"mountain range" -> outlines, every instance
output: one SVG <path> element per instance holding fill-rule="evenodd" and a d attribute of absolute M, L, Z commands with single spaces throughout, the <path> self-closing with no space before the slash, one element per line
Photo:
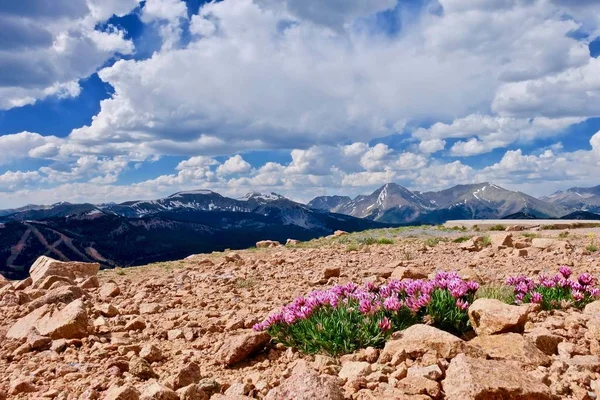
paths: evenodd
<path fill-rule="evenodd" d="M 63 260 L 99 262 L 107 267 L 138 265 L 181 258 L 191 254 L 218 250 L 248 248 L 260 240 L 269 239 L 285 242 L 288 238 L 306 240 L 330 234 L 336 230 L 355 231 L 392 226 L 418 224 L 437 224 L 453 219 L 558 218 L 594 219 L 600 211 L 600 186 L 593 188 L 574 188 L 538 199 L 521 192 L 511 191 L 490 183 L 460 185 L 437 192 L 412 191 L 390 182 L 370 194 L 351 198 L 347 196 L 320 196 L 303 205 L 275 193 L 250 193 L 239 199 L 228 198 L 210 190 L 182 191 L 162 199 L 100 204 L 73 204 L 64 202 L 51 205 L 29 205 L 18 209 L 0 210 L 0 273 L 11 278 L 25 277 L 29 267 L 38 256 L 46 255 Z"/>
<path fill-rule="evenodd" d="M 554 204 L 558 204 L 574 210 L 580 210 L 595 213 L 600 213 L 600 185 L 589 188 L 572 188 L 565 191 L 559 191 L 547 197 L 542 197 L 542 200 Z"/>
<path fill-rule="evenodd" d="M 485 183 L 458 185 L 445 190 L 434 192 L 414 192 L 394 183 L 388 183 L 369 195 L 361 195 L 353 199 L 336 196 L 322 196 L 314 199 L 307 205 L 321 210 L 335 212 L 386 223 L 426 223 L 435 224 L 457 219 L 497 219 L 520 213 L 537 218 L 560 218 L 574 211 L 582 210 L 587 211 L 587 207 L 572 207 L 560 201 L 549 201 L 533 197 L 524 193 L 508 190 L 491 183 Z M 600 194 L 596 199 L 600 202 Z"/>
<path fill-rule="evenodd" d="M 232 199 L 211 191 L 183 191 L 159 200 L 126 202 L 119 204 L 77 204 L 61 203 L 51 206 L 29 206 L 0 217 L 0 273 L 10 278 L 19 278 L 26 275 L 29 267 L 38 256 L 47 255 L 57 259 L 98 262 L 108 267 L 139 265 L 182 258 L 192 254 L 218 250 L 247 248 L 264 239 L 284 241 L 288 238 L 306 240 L 330 234 L 336 230 L 355 231 L 390 226 L 374 221 L 317 210 L 275 194 L 251 193 L 240 199 Z"/>

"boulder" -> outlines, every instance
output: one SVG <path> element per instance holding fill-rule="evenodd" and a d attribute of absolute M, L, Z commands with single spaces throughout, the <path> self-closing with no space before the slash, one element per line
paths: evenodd
<path fill-rule="evenodd" d="M 216 359 L 222 364 L 229 366 L 239 362 L 245 359 L 251 355 L 263 349 L 270 340 L 270 336 L 265 332 L 252 332 L 228 339 L 222 346 L 216 356 Z"/>
<path fill-rule="evenodd" d="M 92 276 L 88 278 L 84 280 L 83 280 L 79 286 L 83 289 L 87 289 L 98 288 L 100 285 L 99 281 L 97 277 L 98 276 Z"/>
<path fill-rule="evenodd" d="M 157 382 L 154 382 L 145 387 L 144 387 L 140 396 L 140 400 L 179 400 L 179 395 L 172 390 L 162 385 Z"/>
<path fill-rule="evenodd" d="M 63 283 L 67 285 L 73 285 L 75 284 L 74 280 L 63 276 L 49 275 L 33 284 L 33 288 L 39 289 L 43 289 L 47 290 L 56 283 L 59 282 Z"/>
<path fill-rule="evenodd" d="M 87 313 L 82 300 L 78 299 L 70 303 L 60 311 L 52 310 L 41 317 L 35 325 L 38 331 L 41 335 L 48 336 L 54 339 L 66 339 L 81 338 L 87 336 L 89 327 L 89 322 Z"/>
<path fill-rule="evenodd" d="M 70 279 L 83 278 L 87 278 L 91 276 L 96 275 L 100 268 L 100 263 L 72 262 L 64 262 L 56 260 L 46 256 L 40 256 L 30 268 L 30 276 L 34 285 L 44 278 L 52 275 L 66 277 Z"/>
<path fill-rule="evenodd" d="M 333 236 L 337 237 L 347 235 L 348 233 L 348 232 L 341 230 L 336 230 L 333 234 Z"/>
<path fill-rule="evenodd" d="M 27 277 L 26 279 L 13 283 L 13 286 L 15 290 L 23 290 L 31 286 L 33 282 L 31 277 Z"/>
<path fill-rule="evenodd" d="M 37 392 L 37 388 L 35 386 L 31 381 L 24 379 L 18 379 L 11 382 L 9 389 L 9 394 L 15 396 L 26 393 L 32 393 Z"/>
<path fill-rule="evenodd" d="M 175 375 L 168 379 L 168 386 L 175 390 L 194 384 L 197 384 L 202 378 L 200 368 L 198 364 L 191 362 L 178 370 Z"/>
<path fill-rule="evenodd" d="M 572 369 L 578 371 L 587 371 L 596 373 L 600 372 L 600 357 L 593 355 L 576 355 L 566 361 L 567 365 Z"/>
<path fill-rule="evenodd" d="M 154 314 L 159 312 L 161 307 L 160 308 L 160 304 L 156 303 L 146 303 L 141 305 L 140 306 L 139 311 L 141 315 L 146 314 Z"/>
<path fill-rule="evenodd" d="M 430 352 L 436 353 L 439 357 L 448 359 L 454 357 L 460 353 L 464 353 L 476 356 L 484 355 L 482 351 L 459 338 L 449 333 L 428 325 L 418 324 L 412 326 L 401 332 L 401 338 L 387 342 L 379 357 L 379 363 L 386 363 L 391 362 L 394 357 L 398 358 L 398 354 L 402 352 L 414 358 Z"/>
<path fill-rule="evenodd" d="M 282 244 L 277 241 L 267 240 L 263 240 L 265 241 L 260 241 L 256 243 L 256 248 L 268 248 L 282 246 L 280 245 Z"/>
<path fill-rule="evenodd" d="M 27 344 L 31 350 L 45 350 L 49 348 L 52 342 L 52 339 L 46 336 L 39 335 L 33 329 L 27 337 Z"/>
<path fill-rule="evenodd" d="M 336 378 L 325 375 L 321 376 L 309 369 L 304 362 L 299 362 L 293 370 L 291 376 L 284 381 L 280 386 L 271 390 L 264 399 L 267 400 L 343 400 L 344 396 L 338 381 Z"/>
<path fill-rule="evenodd" d="M 56 304 L 60 303 L 67 304 L 71 302 L 84 296 L 83 290 L 77 286 L 71 285 L 69 286 L 64 286 L 53 289 L 44 295 L 34 300 L 28 304 L 29 310 L 33 310 L 38 308 L 46 304 Z"/>
<path fill-rule="evenodd" d="M 169 341 L 173 341 L 175 340 L 184 338 L 184 335 L 182 330 L 180 329 L 174 329 L 167 331 L 167 338 Z"/>
<path fill-rule="evenodd" d="M 330 267 L 325 267 L 322 271 L 321 275 L 321 279 L 328 279 L 334 277 L 339 277 L 341 273 L 341 267 L 337 266 L 328 266 Z"/>
<path fill-rule="evenodd" d="M 538 348 L 530 341 L 522 335 L 515 333 L 507 333 L 495 335 L 479 336 L 470 341 L 469 343 L 480 348 L 492 359 L 518 361 L 524 365 L 537 366 L 547 366 L 551 363 L 552 359 Z"/>
<path fill-rule="evenodd" d="M 142 380 L 146 380 L 154 378 L 158 378 L 158 376 L 147 361 L 141 357 L 133 356 L 129 362 L 129 372 L 133 375 Z"/>
<path fill-rule="evenodd" d="M 391 275 L 391 279 L 401 280 L 406 279 L 427 279 L 427 274 L 412 267 L 407 267 L 399 266 L 394 269 Z"/>
<path fill-rule="evenodd" d="M 180 400 L 209 400 L 208 394 L 201 389 L 199 385 L 193 384 L 182 388 L 176 391 L 178 395 Z"/>
<path fill-rule="evenodd" d="M 146 328 L 146 324 L 144 319 L 141 317 L 137 317 L 125 324 L 125 330 L 128 331 L 138 331 L 142 330 Z"/>
<path fill-rule="evenodd" d="M 565 340 L 560 336 L 553 334 L 547 329 L 542 327 L 538 327 L 526 333 L 525 336 L 539 349 L 546 354 L 550 356 L 557 354 L 558 344 Z"/>
<path fill-rule="evenodd" d="M 44 305 L 18 320 L 9 330 L 6 334 L 6 338 L 13 339 L 22 340 L 28 337 L 30 333 L 35 327 L 37 323 L 44 315 L 50 311 L 50 306 Z"/>
<path fill-rule="evenodd" d="M 119 315 L 119 311 L 116 307 L 111 304 L 107 303 L 98 306 L 98 310 L 102 316 L 109 318 L 115 317 L 115 316 Z"/>
<path fill-rule="evenodd" d="M 380 265 L 372 267 L 368 271 L 368 276 L 375 276 L 379 278 L 387 279 L 391 277 L 396 267 L 384 266 L 378 266 Z"/>
<path fill-rule="evenodd" d="M 477 335 L 489 335 L 508 332 L 523 332 L 524 328 L 529 312 L 529 308 L 525 306 L 517 306 L 509 305 L 495 299 L 476 299 L 469 308 L 468 312 L 470 321 Z"/>
<path fill-rule="evenodd" d="M 342 367 L 338 375 L 342 379 L 350 381 L 354 380 L 360 377 L 364 377 L 371 373 L 371 366 L 368 362 L 352 361 L 350 362 L 346 362 L 342 364 Z"/>
<path fill-rule="evenodd" d="M 414 365 L 407 369 L 407 377 L 423 377 L 432 380 L 439 381 L 443 376 L 443 372 L 440 367 L 436 364 L 424 367 L 418 365 Z"/>
<path fill-rule="evenodd" d="M 118 296 L 121 292 L 119 287 L 115 282 L 111 281 L 108 282 L 101 286 L 99 293 L 100 297 L 105 300 L 114 297 Z"/>
<path fill-rule="evenodd" d="M 243 260 L 241 256 L 237 253 L 235 252 L 231 252 L 225 255 L 225 261 L 228 262 L 236 262 L 241 261 Z"/>
<path fill-rule="evenodd" d="M 459 247 L 460 248 L 467 251 L 472 252 L 480 251 L 483 247 L 484 240 L 483 237 L 479 236 L 474 236 L 474 237 L 460 244 Z"/>
<path fill-rule="evenodd" d="M 497 233 L 490 235 L 491 244 L 494 249 L 510 247 L 513 247 L 513 242 L 512 237 L 513 237 L 511 233 Z"/>
<path fill-rule="evenodd" d="M 447 400 L 472 400 L 493 399 L 516 400 L 558 400 L 551 393 L 548 387 L 541 381 L 536 379 L 531 375 L 523 372 L 522 367 L 518 362 L 501 361 L 470 358 L 462 353 L 452 360 L 446 372 L 446 377 L 442 384 Z"/>
<path fill-rule="evenodd" d="M 440 397 L 441 393 L 441 388 L 439 383 L 433 380 L 428 379 L 423 377 L 415 376 L 407 377 L 399 381 L 396 386 L 401 392 L 407 395 L 428 395 L 434 398 Z"/>
<path fill-rule="evenodd" d="M 302 242 L 300 240 L 292 239 L 287 239 L 286 244 L 288 246 L 293 246 L 298 245 Z"/>
<path fill-rule="evenodd" d="M 163 359 L 163 356 L 161 351 L 156 345 L 152 344 L 147 344 L 142 347 L 142 348 L 139 353 L 139 356 L 151 363 L 159 361 Z"/>
<path fill-rule="evenodd" d="M 583 313 L 586 315 L 600 317 L 600 300 L 596 300 L 596 301 L 590 303 L 585 306 Z"/>
<path fill-rule="evenodd" d="M 0 288 L 1 288 L 10 284 L 10 283 L 4 276 L 0 274 Z"/>
<path fill-rule="evenodd" d="M 106 393 L 104 399 L 107 400 L 139 400 L 140 392 L 134 387 L 130 385 L 125 385 L 121 386 L 113 385 Z"/>

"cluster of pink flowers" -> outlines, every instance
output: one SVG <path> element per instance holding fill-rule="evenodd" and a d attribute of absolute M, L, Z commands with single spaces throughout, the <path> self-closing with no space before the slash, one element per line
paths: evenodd
<path fill-rule="evenodd" d="M 479 287 L 476 282 L 466 281 L 461 278 L 454 272 L 440 272 L 431 280 L 417 280 L 407 279 L 402 281 L 392 280 L 381 286 L 368 283 L 361 287 L 353 283 L 339 285 L 323 291 L 315 291 L 304 297 L 300 297 L 281 309 L 281 311 L 270 316 L 264 321 L 255 325 L 254 329 L 258 331 L 267 330 L 274 325 L 291 325 L 298 321 L 307 319 L 315 312 L 325 307 L 336 308 L 340 306 L 353 307 L 365 316 L 372 316 L 379 313 L 388 314 L 393 314 L 405 308 L 416 314 L 429 305 L 432 294 L 435 290 L 446 290 L 455 300 L 456 307 L 465 311 L 469 305 L 466 297 L 475 293 Z M 379 322 L 379 327 L 385 331 L 391 329 L 391 320 L 385 315 Z"/>
<path fill-rule="evenodd" d="M 531 278 L 521 275 L 507 278 L 507 284 L 514 287 L 515 295 L 515 299 L 518 304 L 528 300 L 534 303 L 542 303 L 544 300 L 544 292 L 563 294 L 565 296 L 571 296 L 575 301 L 580 302 L 587 298 L 596 298 L 600 293 L 600 289 L 595 286 L 596 280 L 590 273 L 584 273 L 578 276 L 577 280 L 571 279 L 572 273 L 570 268 L 566 266 L 559 267 L 559 273 L 552 277 L 540 275 L 537 283 Z"/>

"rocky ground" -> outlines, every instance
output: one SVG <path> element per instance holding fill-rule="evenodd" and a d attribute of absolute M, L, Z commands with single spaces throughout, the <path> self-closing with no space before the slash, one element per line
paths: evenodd
<path fill-rule="evenodd" d="M 542 272 L 555 273 L 559 266 L 570 265 L 575 273 L 589 272 L 600 276 L 599 258 L 594 241 L 599 229 L 526 232 L 488 232 L 396 229 L 335 237 L 285 246 L 191 256 L 184 260 L 141 267 L 97 272 L 97 264 L 59 263 L 47 258 L 40 258 L 26 281 L 10 282 L 0 279 L 0 398 L 111 399 L 397 399 L 595 399 L 600 392 L 600 303 L 592 303 L 584 310 L 540 311 L 530 306 L 508 306 L 493 300 L 478 300 L 470 309 L 477 333 L 461 339 L 426 325 L 417 325 L 396 334 L 384 349 L 368 349 L 336 359 L 321 355 L 308 356 L 269 342 L 266 334 L 252 332 L 251 327 L 273 311 L 309 291 L 348 281 L 360 282 L 428 276 L 439 270 L 456 271 L 483 284 L 498 283 L 517 272 L 532 276 Z"/>

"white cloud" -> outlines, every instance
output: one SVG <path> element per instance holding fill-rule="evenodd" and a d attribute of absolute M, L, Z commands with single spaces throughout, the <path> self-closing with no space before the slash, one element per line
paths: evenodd
<path fill-rule="evenodd" d="M 0 199 L 2 196 L 1 192 L 6 191 L 13 191 L 18 189 L 24 186 L 29 184 L 40 180 L 40 175 L 35 171 L 30 171 L 26 172 L 18 171 L 14 172 L 12 171 L 8 171 L 0 175 Z"/>
<path fill-rule="evenodd" d="M 221 165 L 217 169 L 217 174 L 224 176 L 246 173 L 252 169 L 251 165 L 246 161 L 239 155 L 235 155 L 227 160 Z"/>
<path fill-rule="evenodd" d="M 132 42 L 124 38 L 124 32 L 110 27 L 105 33 L 95 29 L 97 24 L 104 21 L 114 14 L 122 15 L 127 13 L 137 5 L 137 1 L 129 0 L 119 1 L 111 0 L 106 2 L 79 0 L 52 2 L 52 6 L 42 5 L 41 0 L 34 0 L 25 7 L 3 4 L 0 8 L 0 25 L 9 38 L 4 41 L 0 39 L 0 109 L 8 109 L 34 103 L 49 96 L 74 97 L 79 95 L 80 89 L 77 81 L 90 75 L 116 53 L 131 54 L 134 48 Z"/>
<path fill-rule="evenodd" d="M 376 13 L 394 8 L 399 0 L 372 0 L 368 1 L 360 0 L 332 0 L 328 1 L 314 0 L 259 0 L 258 3 L 263 4 L 271 8 L 276 8 L 281 7 L 300 20 L 309 21 L 332 28 L 336 30 L 341 30 L 346 24 L 350 23 L 357 18 L 371 15 Z"/>
<path fill-rule="evenodd" d="M 181 38 L 183 32 L 182 25 L 182 21 L 187 19 L 187 7 L 185 2 L 180 0 L 147 0 L 141 14 L 141 20 L 146 23 L 155 23 L 159 24 L 159 32 L 163 40 L 162 47 L 163 51 L 177 47 Z"/>
<path fill-rule="evenodd" d="M 520 82 L 510 83 L 500 87 L 493 102 L 493 111 L 503 115 L 560 117 L 600 117 L 600 59 L 592 58 L 584 65 L 576 68 L 572 68 L 558 74 Z"/>
<path fill-rule="evenodd" d="M 147 0 L 141 14 L 141 20 L 146 23 L 161 20 L 172 21 L 176 21 L 182 18 L 187 18 L 187 7 L 185 3 L 179 0 Z"/>
<path fill-rule="evenodd" d="M 569 126 L 583 121 L 585 119 L 576 117 L 564 118 L 553 118 L 539 117 L 531 119 L 523 118 L 501 117 L 487 115 L 476 114 L 454 120 L 451 124 L 437 123 L 427 129 L 421 128 L 413 132 L 413 136 L 422 140 L 431 140 L 453 138 L 463 138 L 468 140 L 456 142 L 451 149 L 451 154 L 455 156 L 471 156 L 484 153 L 516 143 L 531 143 L 538 139 L 559 136 Z"/>
<path fill-rule="evenodd" d="M 430 139 L 421 141 L 419 144 L 419 150 L 424 153 L 426 154 L 430 154 L 435 153 L 444 149 L 447 141 L 437 138 L 434 139 Z"/>
<path fill-rule="evenodd" d="M 55 146 L 60 142 L 59 138 L 52 136 L 44 136 L 34 133 L 25 131 L 15 134 L 0 136 L 0 165 L 7 164 L 15 160 L 25 158 L 29 156 L 34 157 L 34 158 L 42 152 L 42 149 L 48 150 L 48 146 Z"/>

